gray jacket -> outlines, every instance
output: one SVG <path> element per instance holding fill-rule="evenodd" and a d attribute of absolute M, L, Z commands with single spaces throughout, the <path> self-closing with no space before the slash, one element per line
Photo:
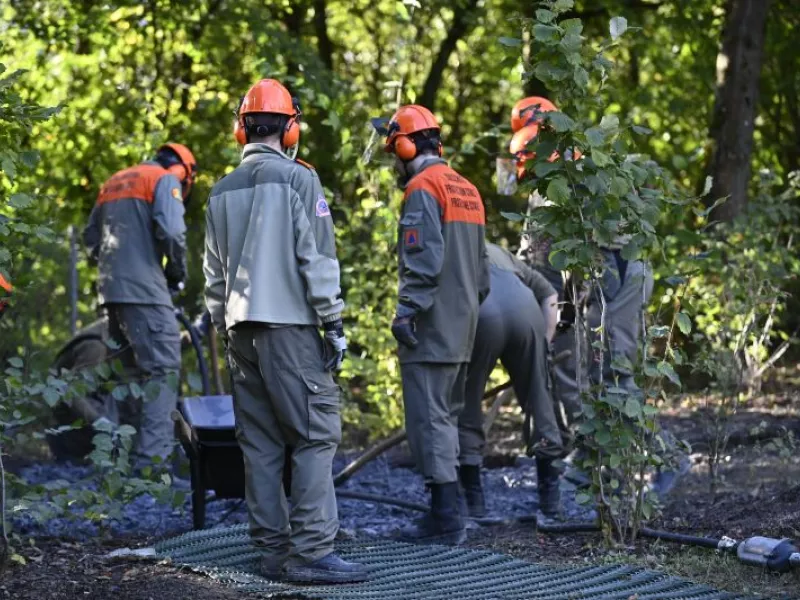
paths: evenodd
<path fill-rule="evenodd" d="M 206 214 L 206 235 L 204 265 L 206 303 L 217 331 L 224 332 L 241 322 L 257 322 L 284 325 L 317 325 L 340 318 L 344 305 L 340 297 L 340 270 L 336 255 L 333 220 L 319 178 L 314 170 L 290 159 L 286 155 L 263 144 L 246 144 L 242 162 L 235 170 L 217 183 L 211 191 Z"/>
<path fill-rule="evenodd" d="M 117 303 L 173 306 L 167 284 L 176 284 L 186 278 L 186 256 L 184 210 L 180 181 L 157 163 L 149 161 L 116 173 L 102 187 L 83 236 L 91 258 L 99 265 L 99 304 Z M 166 257 L 166 267 L 161 266 Z"/>
<path fill-rule="evenodd" d="M 429 162 L 411 178 L 406 188 L 398 234 L 399 282 L 398 316 L 415 315 L 419 345 L 413 349 L 400 344 L 399 355 L 401 363 L 427 362 L 434 363 L 456 363 L 469 362 L 473 347 L 480 303 L 489 293 L 489 266 L 484 237 L 485 231 L 484 207 L 478 190 L 467 180 L 452 169 L 443 160 L 437 159 Z"/>

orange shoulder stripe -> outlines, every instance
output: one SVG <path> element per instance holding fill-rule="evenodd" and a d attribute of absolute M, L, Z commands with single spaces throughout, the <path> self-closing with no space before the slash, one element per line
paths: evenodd
<path fill-rule="evenodd" d="M 465 178 L 446 165 L 441 164 L 429 167 L 412 180 L 406 190 L 406 197 L 411 193 L 418 190 L 427 192 L 437 200 L 442 211 L 442 219 L 444 223 L 455 222 L 485 225 L 485 209 L 480 195 L 476 187 Z"/>
<path fill-rule="evenodd" d="M 13 285 L 12 287 L 11 283 L 7 281 L 1 273 L 0 275 L 0 287 L 8 293 L 10 294 L 13 290 Z"/>
<path fill-rule="evenodd" d="M 113 175 L 102 187 L 97 200 L 98 205 L 123 199 L 138 199 L 149 203 L 153 203 L 155 186 L 160 178 L 169 172 L 160 166 L 142 164 L 121 171 Z"/>

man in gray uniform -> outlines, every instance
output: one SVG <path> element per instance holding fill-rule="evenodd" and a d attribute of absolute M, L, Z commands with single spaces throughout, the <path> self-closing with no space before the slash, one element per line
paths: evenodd
<path fill-rule="evenodd" d="M 135 453 L 140 467 L 155 460 L 163 466 L 173 447 L 173 425 L 170 415 L 177 403 L 177 374 L 180 368 L 180 337 L 169 290 L 180 289 L 186 276 L 185 248 L 184 199 L 188 196 L 196 171 L 196 162 L 190 151 L 183 145 L 172 143 L 160 147 L 154 159 L 116 173 L 102 187 L 83 236 L 91 257 L 99 266 L 99 304 L 104 307 L 109 319 L 109 336 L 120 346 L 116 353 L 132 376 L 143 381 L 156 382 L 157 397 L 129 398 L 118 406 L 112 399 L 107 403 L 109 417 L 134 426 L 138 431 Z"/>
<path fill-rule="evenodd" d="M 382 131 L 387 137 L 385 150 L 395 155 L 395 168 L 406 186 L 398 232 L 399 284 L 398 304 L 391 330 L 398 341 L 407 434 L 412 455 L 431 492 L 431 510 L 419 524 L 403 533 L 406 539 L 423 542 L 458 544 L 466 538 L 457 476 L 458 444 L 458 416 L 462 407 L 467 365 L 472 351 L 480 304 L 489 291 L 488 263 L 484 238 L 484 208 L 479 192 L 470 182 L 450 168 L 441 157 L 440 127 L 432 113 L 423 106 L 401 106 Z"/>
<path fill-rule="evenodd" d="M 485 440 L 481 404 L 486 383 L 499 358 L 509 373 L 517 398 L 525 412 L 533 415 L 534 431 L 529 443 L 536 458 L 540 510 L 547 516 L 555 516 L 560 509 L 559 471 L 552 463 L 563 456 L 563 444 L 550 391 L 547 363 L 548 344 L 555 327 L 557 293 L 545 277 L 513 256 L 510 252 L 494 244 L 487 244 L 490 263 L 491 292 L 480 308 L 477 330 L 467 378 L 464 408 L 459 420 L 460 462 L 459 476 L 464 489 L 470 516 L 480 517 L 486 513 L 480 475 Z"/>
<path fill-rule="evenodd" d="M 207 208 L 205 261 L 206 301 L 215 328 L 225 337 L 232 376 L 237 437 L 243 452 L 251 539 L 261 552 L 261 572 L 265 577 L 307 583 L 341 583 L 365 580 L 367 570 L 361 565 L 344 561 L 332 551 L 339 526 L 331 465 L 341 436 L 340 391 L 330 372 L 340 369 L 347 345 L 342 326 L 342 302 L 332 216 L 320 181 L 313 169 L 291 159 L 284 153 L 299 142 L 299 105 L 278 81 L 266 79 L 254 84 L 241 101 L 235 127 L 236 140 L 245 144 L 241 164 L 213 187 Z M 286 448 L 291 448 L 292 478 L 289 502 L 282 485 Z M 325 328 L 325 342 L 320 335 L 319 326 Z"/>

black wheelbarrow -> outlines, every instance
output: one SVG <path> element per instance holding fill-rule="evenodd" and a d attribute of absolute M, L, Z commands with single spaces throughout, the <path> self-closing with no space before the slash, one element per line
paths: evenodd
<path fill-rule="evenodd" d="M 194 529 L 204 529 L 206 521 L 207 492 L 213 491 L 216 499 L 244 498 L 245 493 L 243 456 L 236 439 L 232 397 L 228 395 L 187 397 L 179 401 L 178 410 L 172 413 L 176 426 L 176 435 L 189 459 L 191 476 L 193 525 Z"/>

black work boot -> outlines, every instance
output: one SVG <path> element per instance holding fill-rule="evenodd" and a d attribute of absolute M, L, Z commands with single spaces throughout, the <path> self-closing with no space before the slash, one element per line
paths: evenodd
<path fill-rule="evenodd" d="M 536 461 L 537 475 L 537 486 L 539 497 L 539 509 L 547 518 L 559 518 L 561 509 L 560 480 L 560 469 L 554 465 L 556 459 L 550 459 L 537 457 Z"/>
<path fill-rule="evenodd" d="M 323 584 L 355 583 L 367 581 L 369 572 L 363 564 L 345 561 L 333 552 L 313 562 L 302 564 L 288 564 L 285 568 L 283 579 L 288 582 L 308 584 Z"/>
<path fill-rule="evenodd" d="M 480 466 L 476 465 L 461 465 L 459 469 L 459 477 L 464 493 L 467 508 L 468 516 L 480 518 L 486 515 L 485 501 L 481 483 Z"/>
<path fill-rule="evenodd" d="M 414 525 L 403 529 L 398 536 L 404 541 L 427 544 L 436 544 L 457 545 L 463 543 L 466 539 L 466 529 L 459 505 L 459 490 L 457 482 L 441 484 L 431 484 L 431 510 Z"/>

